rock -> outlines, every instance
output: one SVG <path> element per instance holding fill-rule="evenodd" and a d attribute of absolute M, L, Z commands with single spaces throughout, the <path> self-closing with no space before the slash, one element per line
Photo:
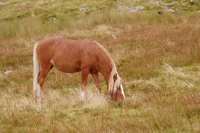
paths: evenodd
<path fill-rule="evenodd" d="M 175 13 L 175 10 L 171 9 L 166 9 L 165 11 L 173 13 Z"/>
<path fill-rule="evenodd" d="M 134 12 L 139 11 L 144 9 L 144 6 L 131 6 L 127 8 L 127 11 L 132 12 Z"/>
<path fill-rule="evenodd" d="M 144 9 L 144 6 L 130 6 L 118 5 L 117 8 L 118 11 L 123 11 L 134 12 L 139 11 Z"/>
<path fill-rule="evenodd" d="M 160 6 L 160 2 L 158 1 L 156 1 L 155 4 L 156 6 Z"/>
<path fill-rule="evenodd" d="M 7 71 L 3 72 L 7 75 L 13 71 L 8 70 Z"/>
<path fill-rule="evenodd" d="M 80 8 L 79 9 L 80 13 L 81 12 L 86 10 L 88 8 L 85 6 Z"/>
<path fill-rule="evenodd" d="M 168 7 L 168 6 L 172 6 L 178 3 L 175 1 L 171 1 L 173 2 L 167 3 L 163 2 L 162 5 Z"/>
<path fill-rule="evenodd" d="M 0 6 L 3 6 L 7 5 L 7 2 L 0 2 Z"/>
<path fill-rule="evenodd" d="M 57 18 L 56 20 L 55 16 L 53 19 L 52 17 L 52 23 L 56 23 Z"/>
<path fill-rule="evenodd" d="M 136 6 L 135 8 L 137 11 L 145 9 L 144 8 L 144 6 Z"/>
<path fill-rule="evenodd" d="M 158 13 L 158 15 L 163 15 L 164 14 L 164 12 L 171 12 L 171 13 L 175 13 L 175 10 L 172 9 L 167 9 L 162 11 L 158 11 L 157 13 Z M 163 11 L 165 11 L 163 12 Z"/>

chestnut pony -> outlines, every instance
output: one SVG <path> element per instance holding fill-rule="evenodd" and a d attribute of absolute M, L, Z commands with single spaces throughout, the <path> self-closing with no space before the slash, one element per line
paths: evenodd
<path fill-rule="evenodd" d="M 43 86 L 44 84 L 44 80 L 51 68 L 54 67 L 60 71 L 68 73 L 72 73 L 81 71 L 81 97 L 84 98 L 88 75 L 91 74 L 93 78 L 95 84 L 98 90 L 99 94 L 101 94 L 101 87 L 99 82 L 98 71 L 102 74 L 107 84 L 107 90 L 113 100 L 118 101 L 122 101 L 125 97 L 121 79 L 118 74 L 116 67 L 110 55 L 99 43 L 89 40 L 71 40 L 59 38 L 48 38 L 35 44 L 33 54 L 33 63 L 34 67 L 33 76 L 33 91 L 38 99 L 42 98 L 44 94 Z"/>

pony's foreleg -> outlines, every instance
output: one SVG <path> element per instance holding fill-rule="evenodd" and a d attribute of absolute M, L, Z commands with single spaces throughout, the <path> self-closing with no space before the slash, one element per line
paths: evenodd
<path fill-rule="evenodd" d="M 82 81 L 81 88 L 81 96 L 80 94 L 82 101 L 84 99 L 85 93 L 87 82 L 87 78 L 89 74 L 89 70 L 87 69 L 83 69 L 85 70 L 81 70 L 81 83 Z"/>
<path fill-rule="evenodd" d="M 98 73 L 93 73 L 95 74 L 92 74 L 93 79 L 96 86 L 98 90 L 98 94 L 101 95 L 101 88 L 99 80 Z"/>

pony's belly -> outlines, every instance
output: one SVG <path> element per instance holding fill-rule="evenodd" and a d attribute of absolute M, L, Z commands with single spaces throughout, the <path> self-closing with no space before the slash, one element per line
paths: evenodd
<path fill-rule="evenodd" d="M 60 71 L 67 73 L 73 73 L 81 71 L 79 70 L 81 69 L 79 69 L 75 67 L 65 67 L 67 68 L 60 67 L 56 67 L 56 66 L 54 67 Z"/>
<path fill-rule="evenodd" d="M 52 61 L 53 66 L 58 70 L 66 73 L 70 73 L 79 72 L 80 71 L 80 67 L 79 63 L 73 63 L 59 62 L 60 63 L 55 62 L 54 64 Z"/>

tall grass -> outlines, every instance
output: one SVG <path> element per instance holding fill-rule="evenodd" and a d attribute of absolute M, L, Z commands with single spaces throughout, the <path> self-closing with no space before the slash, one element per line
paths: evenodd
<path fill-rule="evenodd" d="M 0 38 L 11 37 L 16 36 L 17 33 L 15 32 L 19 31 L 19 23 L 15 23 L 16 22 L 14 21 L 10 22 L 4 21 L 6 22 L 1 22 L 0 29 L 1 33 L 0 31 Z M 13 25 L 14 22 L 15 24 Z"/>
<path fill-rule="evenodd" d="M 39 18 L 35 17 L 30 17 L 20 20 L 19 19 L 13 20 L 1 21 L 0 30 L 1 28 L 0 34 L 0 38 L 5 38 L 16 37 L 20 38 L 21 37 L 25 37 L 29 38 L 33 36 L 35 36 L 39 34 L 45 34 L 50 33 L 50 34 L 55 32 L 59 30 L 65 29 L 72 25 L 71 20 L 71 18 L 62 18 L 58 20 L 55 21 L 55 23 L 52 23 L 52 20 L 50 20 L 47 22 L 43 23 Z"/>
<path fill-rule="evenodd" d="M 150 12 L 145 14 L 143 13 L 136 13 L 136 14 L 125 12 L 117 12 L 112 9 L 108 9 L 110 10 L 106 10 L 99 13 L 93 13 L 92 15 L 81 17 L 86 21 L 81 21 L 75 19 L 71 17 L 60 17 L 53 22 L 53 17 L 50 17 L 48 21 L 43 22 L 40 18 L 36 17 L 28 17 L 24 19 L 5 20 L 1 20 L 0 31 L 0 38 L 19 37 L 25 37 L 29 38 L 36 35 L 41 34 L 53 33 L 59 30 L 67 29 L 67 28 L 80 25 L 79 27 L 103 24 L 108 24 L 129 23 L 142 22 L 147 21 L 152 22 L 156 22 L 160 23 L 161 21 L 166 22 L 166 21 L 174 23 L 173 22 L 174 20 L 172 15 L 167 14 L 164 18 L 156 16 L 156 12 Z"/>

